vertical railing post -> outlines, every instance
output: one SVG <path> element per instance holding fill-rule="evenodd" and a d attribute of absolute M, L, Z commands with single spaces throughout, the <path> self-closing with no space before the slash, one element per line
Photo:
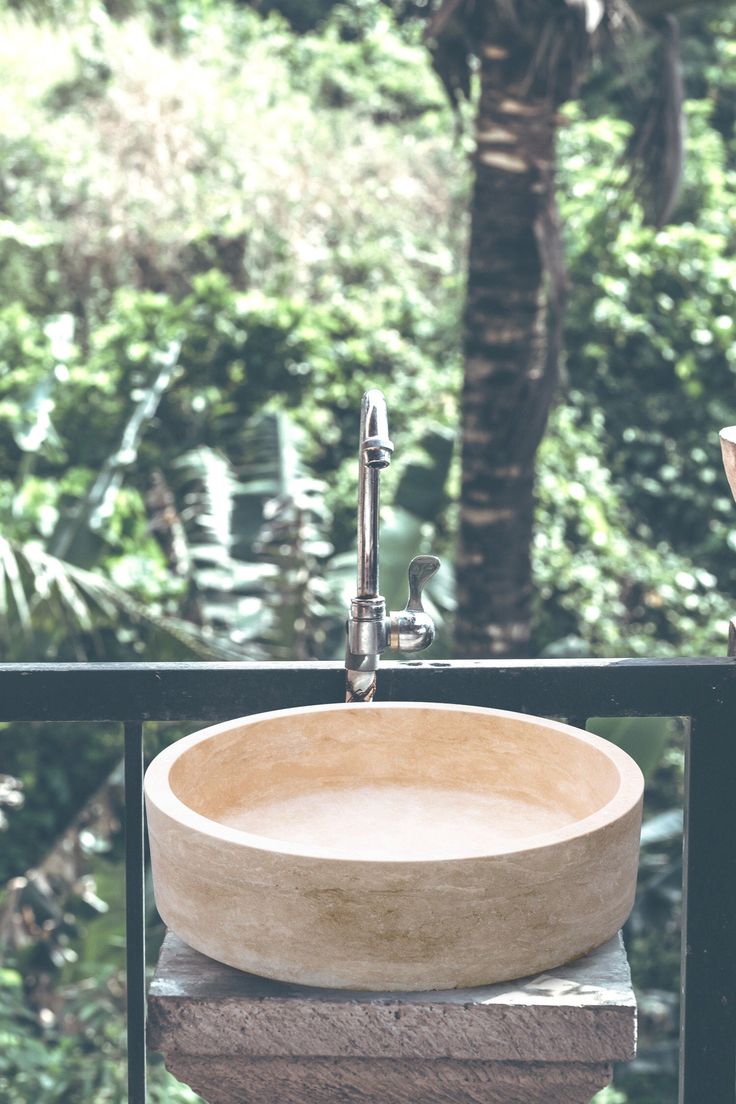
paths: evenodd
<path fill-rule="evenodd" d="M 126 722 L 124 727 L 125 743 L 125 860 L 126 926 L 127 1029 L 128 1083 L 128 1104 L 146 1104 L 146 1049 L 145 1032 L 146 1010 L 145 967 L 144 822 L 143 791 L 143 726 L 141 722 Z"/>
<path fill-rule="evenodd" d="M 681 994 L 680 1104 L 733 1104 L 736 1100 L 736 719 L 733 702 L 721 700 L 710 703 L 693 717 L 686 743 L 683 929 L 682 942 Z"/>

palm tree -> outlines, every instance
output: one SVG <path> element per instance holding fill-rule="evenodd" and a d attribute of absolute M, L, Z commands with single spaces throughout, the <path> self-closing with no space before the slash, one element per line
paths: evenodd
<path fill-rule="evenodd" d="M 458 601 L 455 640 L 457 653 L 471 657 L 524 655 L 528 650 L 531 630 L 531 544 L 534 507 L 535 459 L 556 387 L 567 288 L 555 194 L 555 148 L 560 106 L 576 95 L 594 49 L 633 28 L 657 35 L 657 93 L 639 121 L 629 151 L 638 168 L 635 174 L 651 220 L 661 225 L 672 208 L 681 170 L 681 86 L 677 47 L 677 24 L 671 12 L 686 3 L 641 0 L 634 11 L 621 0 L 444 0 L 430 21 L 428 35 L 436 67 L 454 104 L 470 92 L 470 56 L 478 57 L 480 86 L 477 104 L 472 205 L 464 331 L 464 382 L 462 398 L 462 481 L 457 565 Z"/>

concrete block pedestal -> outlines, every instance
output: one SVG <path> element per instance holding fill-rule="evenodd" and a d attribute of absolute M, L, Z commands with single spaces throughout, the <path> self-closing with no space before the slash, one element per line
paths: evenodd
<path fill-rule="evenodd" d="M 211 1104 L 584 1104 L 610 1080 L 613 1062 L 631 1059 L 636 1051 L 636 1006 L 621 935 L 585 957 L 543 975 L 486 987 L 416 993 L 383 993 L 317 989 L 272 981 L 226 967 L 196 952 L 168 932 L 149 993 L 148 1045 L 163 1052 L 168 1069 Z"/>

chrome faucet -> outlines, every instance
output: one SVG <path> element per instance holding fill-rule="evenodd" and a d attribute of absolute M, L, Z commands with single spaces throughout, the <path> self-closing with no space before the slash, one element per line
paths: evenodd
<path fill-rule="evenodd" d="M 429 555 L 416 556 L 408 568 L 409 595 L 405 609 L 387 614 L 385 599 L 379 594 L 379 492 L 380 470 L 389 466 L 394 447 L 389 437 L 387 411 L 383 393 L 370 389 L 363 397 L 361 409 L 359 457 L 357 596 L 351 600 L 347 625 L 346 670 L 346 701 L 371 701 L 375 693 L 378 662 L 381 653 L 388 648 L 411 652 L 427 649 L 434 640 L 435 630 L 433 622 L 422 606 L 422 589 L 440 566 L 439 558 Z"/>

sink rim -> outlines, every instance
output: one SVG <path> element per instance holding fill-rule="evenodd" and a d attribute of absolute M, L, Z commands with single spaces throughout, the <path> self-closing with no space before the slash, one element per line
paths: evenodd
<path fill-rule="evenodd" d="M 345 864 L 370 866 L 387 865 L 403 867 L 491 860 L 505 856 L 527 854 L 590 835 L 618 821 L 642 801 L 644 779 L 638 764 L 618 746 L 594 734 L 567 724 L 535 715 L 487 707 L 448 703 L 408 701 L 364 703 L 330 703 L 261 712 L 207 726 L 179 739 L 160 752 L 150 763 L 145 773 L 144 789 L 147 800 L 170 819 L 212 839 L 271 854 Z M 356 710 L 429 709 L 444 713 L 460 712 L 507 718 L 529 724 L 542 724 L 596 749 L 612 762 L 618 774 L 618 786 L 612 797 L 592 813 L 561 827 L 527 836 L 522 844 L 501 847 L 481 853 L 406 858 L 385 856 L 368 857 L 337 854 L 328 847 L 304 846 L 262 834 L 249 832 L 229 826 L 195 811 L 174 793 L 168 776 L 175 761 L 192 747 L 236 726 L 246 727 L 266 720 L 297 715 Z"/>

